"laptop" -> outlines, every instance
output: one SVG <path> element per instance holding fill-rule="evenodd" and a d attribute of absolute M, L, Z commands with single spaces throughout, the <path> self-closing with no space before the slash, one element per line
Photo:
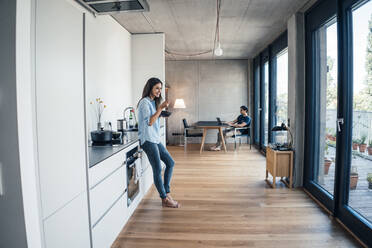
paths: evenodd
<path fill-rule="evenodd" d="M 219 126 L 227 126 L 228 127 L 232 125 L 225 123 L 222 121 L 221 121 L 220 117 L 216 117 L 217 123 Z"/>
<path fill-rule="evenodd" d="M 221 121 L 220 117 L 216 117 L 217 123 L 218 125 L 223 126 L 229 126 L 229 125 Z"/>

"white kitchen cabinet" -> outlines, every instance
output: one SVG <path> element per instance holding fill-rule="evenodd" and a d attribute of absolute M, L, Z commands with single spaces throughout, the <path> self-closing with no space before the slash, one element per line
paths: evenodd
<path fill-rule="evenodd" d="M 86 192 L 82 192 L 78 197 L 74 199 L 69 203 L 57 212 L 45 220 L 44 221 L 44 226 L 45 240 L 46 248 L 90 248 L 89 227 L 89 223 L 87 209 L 87 196 Z"/>
<path fill-rule="evenodd" d="M 151 187 L 153 183 L 153 173 L 151 168 L 150 168 L 144 172 L 142 176 L 141 181 L 142 195 L 144 196 L 146 195 L 148 191 Z"/>
<path fill-rule="evenodd" d="M 90 190 L 90 197 L 91 219 L 91 225 L 94 226 L 97 222 L 120 196 L 124 193 L 127 186 L 126 183 L 126 167 L 125 165 L 117 169 L 111 174 L 103 181 Z"/>
<path fill-rule="evenodd" d="M 127 220 L 126 209 L 127 203 L 126 192 L 112 207 L 103 217 L 92 230 L 93 248 L 107 248 L 112 246 L 110 245 L 114 242 L 121 230 L 124 226 Z"/>
<path fill-rule="evenodd" d="M 142 176 L 140 182 L 141 185 L 140 186 L 142 191 L 141 192 L 142 196 L 145 196 L 149 189 L 153 183 L 153 174 L 151 166 L 149 161 L 145 152 L 144 153 L 143 151 L 141 160 L 142 168 Z"/>
<path fill-rule="evenodd" d="M 117 169 L 122 166 L 123 166 L 126 158 L 126 153 L 128 149 L 125 149 L 121 151 L 104 160 L 98 164 L 90 168 L 88 173 L 89 177 L 89 188 L 92 188 L 103 180 Z M 126 177 L 125 179 L 124 178 L 126 184 Z"/>
<path fill-rule="evenodd" d="M 36 7 L 36 91 L 36 108 L 38 156 L 41 198 L 43 220 L 86 190 L 85 130 L 84 123 L 83 47 L 83 13 L 65 0 L 36 0 Z M 87 210 L 86 206 L 81 205 L 82 209 L 75 209 L 79 212 L 83 212 L 86 214 L 77 217 L 73 222 L 80 222 L 80 218 L 85 219 Z M 62 219 L 70 219 L 69 215 Z"/>

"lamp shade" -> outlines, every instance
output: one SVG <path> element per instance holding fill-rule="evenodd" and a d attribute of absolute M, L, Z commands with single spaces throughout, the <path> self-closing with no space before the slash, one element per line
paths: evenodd
<path fill-rule="evenodd" d="M 176 99 L 174 106 L 175 109 L 187 108 L 186 107 L 183 99 Z"/>

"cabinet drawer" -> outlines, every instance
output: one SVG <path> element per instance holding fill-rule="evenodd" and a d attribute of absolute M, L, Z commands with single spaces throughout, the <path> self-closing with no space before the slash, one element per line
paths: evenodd
<path fill-rule="evenodd" d="M 93 248 L 106 248 L 110 247 L 115 240 L 118 235 L 125 224 L 127 212 L 126 209 L 127 202 L 126 201 L 125 193 L 114 205 L 110 210 L 93 229 L 92 232 Z"/>
<path fill-rule="evenodd" d="M 93 167 L 89 169 L 89 188 L 91 188 L 98 184 L 101 181 L 111 173 L 118 168 L 124 164 L 126 157 L 126 153 L 127 149 L 124 149 L 103 161 Z"/>
<path fill-rule="evenodd" d="M 112 174 L 110 175 L 104 180 L 91 189 L 90 190 L 90 199 L 91 219 L 91 223 L 93 227 L 97 222 L 107 211 L 114 203 L 125 190 L 127 186 L 126 179 L 126 166 L 124 165 L 118 169 Z"/>
<path fill-rule="evenodd" d="M 87 195 L 85 191 L 58 211 L 44 221 L 44 229 L 45 241 L 46 247 L 59 248 L 75 248 L 90 247 L 90 241 L 88 225 L 89 227 L 89 221 L 87 201 Z"/>

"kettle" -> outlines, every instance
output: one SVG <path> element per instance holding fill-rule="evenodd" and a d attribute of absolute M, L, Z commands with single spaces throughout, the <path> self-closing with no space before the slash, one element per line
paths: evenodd
<path fill-rule="evenodd" d="M 128 129 L 127 123 L 126 119 L 118 119 L 117 122 L 117 129 L 118 131 L 122 131 Z"/>

